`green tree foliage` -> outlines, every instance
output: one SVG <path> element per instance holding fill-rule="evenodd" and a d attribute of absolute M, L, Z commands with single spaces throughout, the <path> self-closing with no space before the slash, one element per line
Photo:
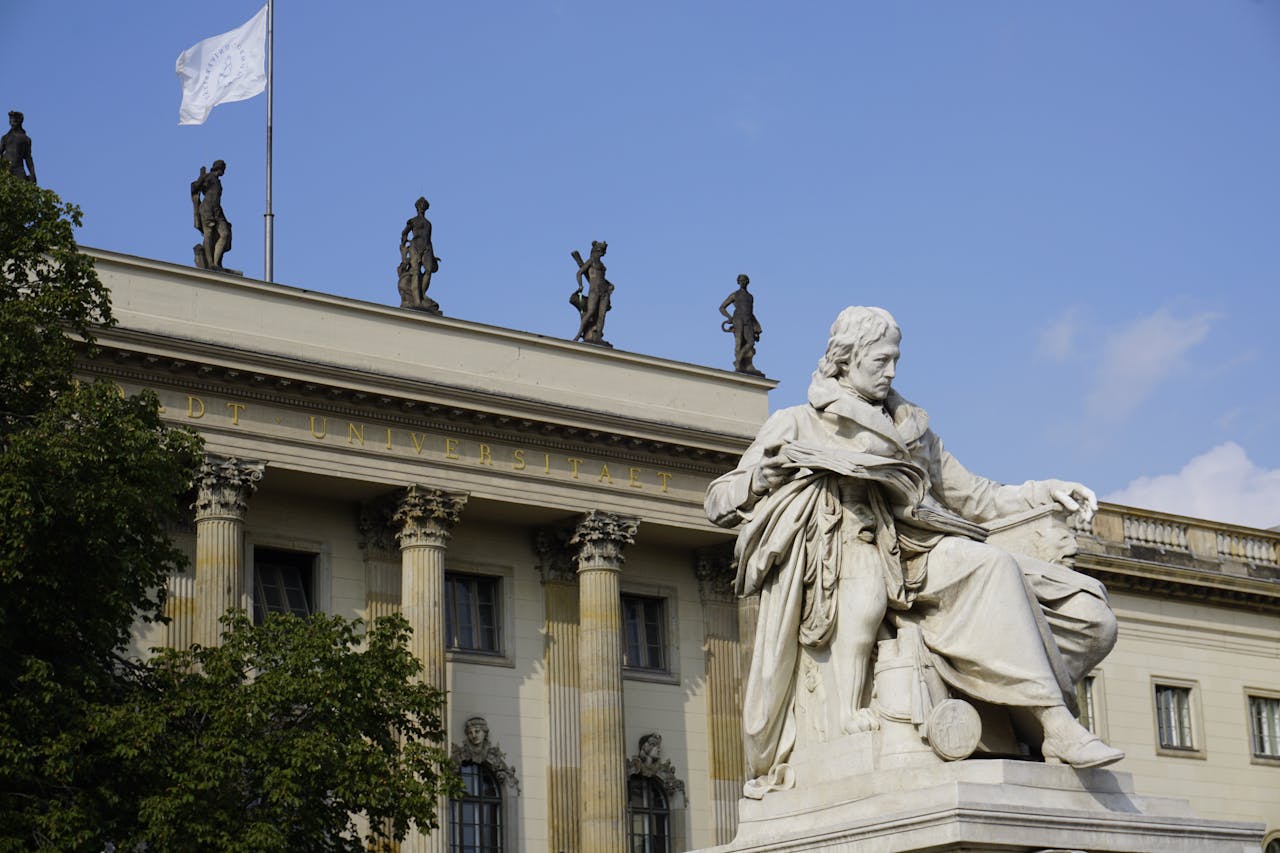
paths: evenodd
<path fill-rule="evenodd" d="M 441 778 L 435 768 L 448 766 L 441 720 L 443 693 L 413 680 L 422 667 L 408 649 L 409 625 L 400 615 L 381 619 L 367 632 L 340 617 L 273 615 L 255 629 L 241 612 L 227 619 L 223 646 L 182 651 L 167 650 L 141 666 L 131 697 L 101 709 L 92 729 L 108 742 L 118 744 L 125 771 L 117 784 L 137 806 L 111 828 L 120 850 L 130 850 L 142 840 L 150 851 L 360 851 L 376 845 L 385 832 L 402 839 L 412 818 L 421 827 L 434 826 L 437 794 L 456 791 L 456 776 Z"/>
<path fill-rule="evenodd" d="M 83 726 L 86 703 L 105 700 L 119 689 L 117 650 L 127 641 L 133 620 L 159 617 L 164 576 L 183 560 L 165 535 L 166 524 L 175 518 L 199 457 L 198 437 L 162 424 L 153 394 L 126 399 L 112 383 L 79 384 L 72 377 L 77 358 L 91 356 L 94 329 L 113 324 L 107 292 L 94 271 L 91 259 L 78 253 L 71 230 L 80 223 L 80 211 L 52 193 L 0 171 L 0 845 L 27 851 L 59 836 L 63 812 L 93 813 L 103 806 L 93 763 L 59 751 L 62 736 Z"/>
<path fill-rule="evenodd" d="M 275 619 L 255 629 L 242 614 L 231 618 L 222 648 L 167 651 L 142 664 L 120 656 L 136 620 L 162 619 L 165 577 L 186 562 L 167 537 L 200 462 L 201 442 L 195 434 L 164 425 L 154 394 L 125 397 L 112 382 L 75 382 L 76 363 L 94 356 L 94 331 L 113 325 L 107 291 L 73 241 L 81 212 L 55 195 L 0 171 L 0 851 L 64 850 L 100 853 L 110 841 L 120 850 L 183 851 L 359 850 L 351 813 L 364 815 L 373 830 L 402 836 L 411 821 L 432 827 L 437 793 L 453 791 L 456 781 L 440 748 L 442 694 L 413 681 L 420 667 L 407 648 L 408 625 L 396 618 L 363 634 L 359 624 L 331 618 Z"/>

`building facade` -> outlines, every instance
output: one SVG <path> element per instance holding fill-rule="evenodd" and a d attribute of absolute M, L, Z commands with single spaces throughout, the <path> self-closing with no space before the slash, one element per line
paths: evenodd
<path fill-rule="evenodd" d="M 706 485 L 733 465 L 768 413 L 769 380 L 93 250 L 120 324 L 100 333 L 101 356 L 82 365 L 83 376 L 110 379 L 129 394 L 147 387 L 159 395 L 167 420 L 200 431 L 209 453 L 188 526 L 173 534 L 191 558 L 191 569 L 170 579 L 169 624 L 138 632 L 134 650 L 217 641 L 217 617 L 229 606 L 370 618 L 400 610 L 410 620 L 425 678 L 448 690 L 448 735 L 470 793 L 445 809 L 442 830 L 410 839 L 402 849 L 527 851 L 688 850 L 732 840 L 741 785 L 740 684 L 754 622 L 751 602 L 732 597 L 732 533 L 710 526 L 701 509 Z M 1121 626 L 1117 648 L 1083 689 L 1089 724 L 1129 755 L 1118 768 L 1135 773 L 1139 791 L 1184 797 L 1205 817 L 1280 823 L 1280 535 L 1106 505 L 1089 531 L 1081 531 L 1078 567 L 1108 583 Z"/>

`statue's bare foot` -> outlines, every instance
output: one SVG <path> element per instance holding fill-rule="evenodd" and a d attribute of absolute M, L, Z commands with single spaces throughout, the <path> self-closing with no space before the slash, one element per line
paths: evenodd
<path fill-rule="evenodd" d="M 880 730 L 880 719 L 878 714 L 870 708 L 860 708 L 847 715 L 843 721 L 842 728 L 846 734 L 852 734 L 876 730 Z"/>

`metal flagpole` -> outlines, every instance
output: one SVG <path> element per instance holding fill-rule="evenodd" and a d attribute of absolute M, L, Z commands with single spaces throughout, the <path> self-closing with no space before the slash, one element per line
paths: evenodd
<path fill-rule="evenodd" d="M 266 95 L 267 99 L 266 144 L 266 211 L 264 215 L 265 233 L 264 272 L 264 281 L 273 282 L 273 245 L 274 241 L 273 226 L 274 215 L 272 211 L 272 144 L 273 120 L 273 0 L 267 0 Z"/>

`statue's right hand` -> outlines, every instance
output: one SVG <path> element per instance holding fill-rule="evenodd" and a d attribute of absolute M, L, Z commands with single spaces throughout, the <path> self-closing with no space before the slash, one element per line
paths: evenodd
<path fill-rule="evenodd" d="M 753 470 L 750 488 L 751 492 L 758 496 L 762 496 L 772 491 L 785 482 L 790 478 L 790 472 L 786 465 L 786 459 L 781 455 L 782 445 L 776 445 L 765 449 L 763 457 Z"/>

